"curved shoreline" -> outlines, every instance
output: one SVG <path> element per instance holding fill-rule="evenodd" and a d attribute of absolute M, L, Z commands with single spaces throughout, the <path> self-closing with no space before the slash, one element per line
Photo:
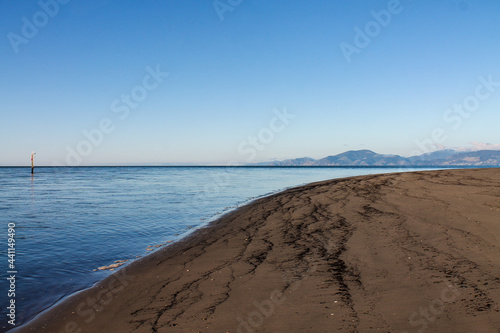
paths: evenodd
<path fill-rule="evenodd" d="M 173 240 L 169 240 L 161 244 L 149 245 L 146 248 L 154 248 L 153 252 L 147 252 L 140 256 L 134 258 L 117 260 L 107 266 L 97 267 L 92 271 L 105 270 L 112 268 L 111 271 L 123 268 L 133 262 L 141 260 L 145 257 L 150 255 L 155 252 L 160 248 L 172 245 L 172 243 L 178 242 L 188 237 L 193 233 L 200 229 L 208 227 L 213 222 L 219 219 L 227 214 L 247 205 L 259 199 L 267 197 L 271 195 L 279 193 L 296 186 L 290 186 L 280 189 L 271 191 L 264 194 L 251 197 L 240 201 L 233 205 L 225 207 L 221 210 L 206 217 L 201 219 L 201 223 L 195 226 L 191 225 L 184 229 L 180 235 L 174 235 Z M 57 306 L 73 296 L 93 287 L 109 276 L 103 278 L 92 283 L 85 287 L 72 291 L 67 294 L 62 295 L 51 304 L 33 314 L 25 321 L 14 327 L 0 327 L 0 332 L 13 332 L 41 316 L 50 309 Z M 116 262 L 123 262 L 120 266 L 115 266 Z M 308 183 L 305 183 L 297 186 L 301 186 Z"/>
<path fill-rule="evenodd" d="M 207 218 L 199 225 L 185 229 L 186 231 L 178 236 L 176 240 L 171 240 L 159 245 L 148 245 L 148 248 L 156 248 L 153 252 L 146 253 L 140 257 L 131 259 L 117 260 L 126 262 L 117 267 L 112 267 L 112 271 L 117 268 L 119 269 L 104 278 L 95 282 L 91 285 L 74 291 L 68 294 L 62 296 L 52 304 L 41 310 L 35 314 L 27 321 L 12 328 L 8 328 L 6 332 L 10 332 L 14 333 L 23 328 L 28 324 L 36 320 L 54 307 L 59 306 L 70 298 L 75 297 L 79 294 L 87 290 L 95 287 L 104 280 L 115 274 L 118 274 L 120 270 L 125 268 L 134 262 L 140 261 L 164 248 L 180 242 L 190 237 L 199 230 L 209 227 L 213 223 L 226 215 L 236 211 L 245 206 L 249 205 L 255 201 L 277 194 L 292 188 L 302 186 L 307 184 L 303 184 L 301 185 L 288 187 L 270 192 L 264 194 L 249 198 L 240 202 L 233 206 L 229 206 L 225 208 L 220 212 L 214 213 Z M 94 271 L 99 270 L 99 267 L 93 270 Z"/>
<path fill-rule="evenodd" d="M 480 246 L 482 254 L 497 250 L 500 233 L 489 237 L 498 237 L 495 244 L 482 229 L 498 232 L 491 220 L 495 215 L 485 210 L 478 212 L 486 218 L 474 232 L 475 245 L 459 235 L 470 230 L 450 226 L 445 212 L 459 218 L 462 207 L 456 207 L 456 191 L 468 191 L 486 183 L 500 185 L 499 169 L 464 169 L 360 176 L 319 182 L 293 188 L 255 200 L 221 217 L 183 239 L 131 263 L 90 288 L 68 298 L 12 332 L 159 332 L 205 330 L 234 332 L 267 329 L 277 331 L 284 329 L 322 330 L 363 331 L 373 327 L 383 329 L 416 330 L 408 318 L 417 310 L 414 322 L 418 325 L 435 325 L 435 329 L 464 329 L 478 323 L 485 333 L 500 323 L 498 312 L 500 282 L 491 277 L 500 272 L 498 260 L 489 254 L 487 261 L 469 255 L 464 249 L 474 252 L 473 246 Z M 453 319 L 427 320 L 418 313 L 419 306 L 424 307 L 435 300 L 444 304 L 440 316 Z M 405 295 L 403 300 L 388 288 L 386 279 Z M 451 300 L 456 291 L 467 301 Z M 479 285 L 479 276 L 468 276 L 479 270 L 484 275 Z M 446 221 L 431 223 L 429 214 Z M 449 243 L 448 248 L 436 241 L 436 237 Z M 401 194 L 394 196 L 390 189 L 401 189 Z M 468 275 L 459 265 L 469 268 L 473 272 Z M 411 212 L 416 207 L 421 207 L 423 212 Z M 385 299 L 385 304 L 379 305 L 376 299 Z M 481 195 L 470 193 L 475 199 Z M 401 306 L 412 311 L 401 311 Z"/>
<path fill-rule="evenodd" d="M 176 237 L 177 239 L 168 241 L 163 244 L 157 245 L 149 245 L 148 247 L 156 248 L 154 252 L 147 252 L 143 256 L 136 258 L 117 261 L 127 261 L 118 267 L 120 269 L 124 268 L 135 262 L 140 261 L 166 247 L 171 246 L 188 238 L 199 230 L 209 227 L 212 223 L 220 219 L 226 215 L 236 211 L 241 208 L 251 204 L 255 201 L 280 193 L 289 189 L 306 185 L 307 183 L 304 184 L 295 186 L 290 186 L 263 194 L 248 198 L 239 202 L 234 205 L 226 207 L 219 212 L 212 214 L 206 218 L 202 219 L 204 221 L 199 225 L 195 226 L 191 226 L 185 229 L 185 232 Z M 71 292 L 69 294 L 63 295 L 52 304 L 44 308 L 30 317 L 30 319 L 12 328 L 8 327 L 6 332 L 17 332 L 22 329 L 28 324 L 45 315 L 45 313 L 55 307 L 59 306 L 70 298 L 75 297 L 79 294 L 87 290 L 95 287 L 104 280 L 108 278 L 112 275 L 118 273 L 118 270 L 117 270 L 104 278 L 95 282 L 88 286 Z M 3 328 L 0 327 L 1 332 Z M 98 270 L 99 268 L 93 270 Z"/>

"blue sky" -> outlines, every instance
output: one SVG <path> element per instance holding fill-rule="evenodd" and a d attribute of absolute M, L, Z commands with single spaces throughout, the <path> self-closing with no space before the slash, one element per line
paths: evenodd
<path fill-rule="evenodd" d="M 500 73 L 499 58 L 500 50 L 498 17 L 500 2 L 463 0 L 423 1 L 305 1 L 266 0 L 170 1 L 66 0 L 18 1 L 0 0 L 0 63 L 1 165 L 28 165 L 31 151 L 36 151 L 38 165 L 80 165 L 190 163 L 216 164 L 255 162 L 306 156 L 318 158 L 353 149 L 370 149 L 380 153 L 410 155 L 439 147 L 462 147 L 477 143 L 500 144 Z"/>

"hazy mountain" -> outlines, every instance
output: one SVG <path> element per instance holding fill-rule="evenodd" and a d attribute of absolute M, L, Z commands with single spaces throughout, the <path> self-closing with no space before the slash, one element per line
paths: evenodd
<path fill-rule="evenodd" d="M 442 156 L 436 155 L 434 159 L 424 159 L 418 162 L 413 161 L 415 165 L 427 165 L 450 166 L 500 166 L 500 150 L 480 150 L 482 151 L 464 152 L 457 152 L 453 154 L 446 156 Z"/>
<path fill-rule="evenodd" d="M 457 151 L 452 149 L 443 149 L 445 150 L 440 150 L 429 153 L 426 153 L 422 155 L 418 156 L 413 156 L 408 158 L 411 162 L 412 163 L 418 163 L 419 161 L 432 160 L 436 160 L 445 159 L 455 154 L 457 154 Z"/>
<path fill-rule="evenodd" d="M 303 158 L 289 159 L 281 161 L 269 162 L 263 162 L 255 164 L 256 165 L 269 166 L 269 165 L 278 166 L 313 166 L 316 161 L 315 159 L 308 157 L 301 157 Z"/>
<path fill-rule="evenodd" d="M 451 149 L 447 149 L 424 154 L 419 156 L 413 156 L 408 158 L 397 155 L 382 155 L 369 150 L 348 151 L 337 155 L 330 156 L 320 159 L 315 159 L 307 157 L 262 163 L 256 165 L 279 166 L 500 166 L 500 150 L 485 150 L 470 152 L 459 152 Z"/>
<path fill-rule="evenodd" d="M 407 161 L 403 158 L 399 156 L 395 155 L 381 155 L 369 150 L 361 150 L 357 151 L 350 151 L 346 152 L 333 156 L 329 156 L 322 159 L 316 161 L 314 165 L 327 166 L 351 166 L 349 165 L 358 166 L 383 166 L 387 165 L 389 166 L 406 165 Z"/>

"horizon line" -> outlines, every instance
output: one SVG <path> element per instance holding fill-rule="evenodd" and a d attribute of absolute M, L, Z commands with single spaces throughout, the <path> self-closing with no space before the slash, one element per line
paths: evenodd
<path fill-rule="evenodd" d="M 498 168 L 500 165 L 290 165 L 286 166 L 282 165 L 205 165 L 201 164 L 187 165 L 150 165 L 146 164 L 142 165 L 97 165 L 61 166 L 52 166 L 44 165 L 36 166 L 35 169 L 40 168 L 83 168 L 116 167 L 135 167 L 168 168 L 188 168 L 192 167 L 201 168 L 278 168 Z M 0 165 L 0 168 L 24 168 L 31 169 L 31 166 L 10 165 Z"/>

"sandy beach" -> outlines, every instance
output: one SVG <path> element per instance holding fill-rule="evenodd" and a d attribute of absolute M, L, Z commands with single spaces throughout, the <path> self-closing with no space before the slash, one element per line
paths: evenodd
<path fill-rule="evenodd" d="M 56 305 L 29 323 L 11 332 L 118 332 L 445 332 L 500 332 L 500 169 L 466 169 L 374 175 L 319 182 L 291 189 L 253 202 L 228 214 L 183 240 L 161 249 L 121 269 L 92 288 L 81 292 Z"/>

